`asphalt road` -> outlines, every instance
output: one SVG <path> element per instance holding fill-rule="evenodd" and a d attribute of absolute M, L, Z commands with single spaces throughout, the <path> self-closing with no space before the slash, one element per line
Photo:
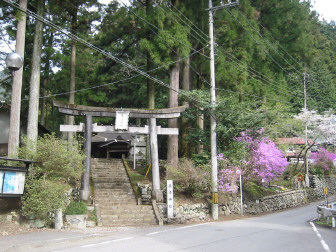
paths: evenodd
<path fill-rule="evenodd" d="M 260 252 L 267 251 L 336 251 L 336 230 L 318 227 L 310 221 L 316 217 L 316 202 L 302 207 L 261 216 L 230 221 L 205 223 L 186 226 L 169 226 L 144 228 L 122 229 L 102 232 L 97 229 L 95 233 L 55 232 L 32 233 L 24 235 L 7 237 L 6 239 L 0 238 L 0 251 L 79 251 L 83 252 L 90 251 L 130 251 L 145 252 L 158 251 L 162 252 L 171 251 L 198 251 L 202 252 L 213 251 L 256 251 Z"/>

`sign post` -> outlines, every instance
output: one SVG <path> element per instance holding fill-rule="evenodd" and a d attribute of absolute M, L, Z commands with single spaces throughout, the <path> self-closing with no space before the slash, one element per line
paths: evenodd
<path fill-rule="evenodd" d="M 327 208 L 328 206 L 328 187 L 325 186 L 324 188 L 324 192 L 326 203 Z"/>
<path fill-rule="evenodd" d="M 173 180 L 167 180 L 167 217 L 169 218 L 173 218 L 174 216 L 174 208 L 173 191 Z"/>
<path fill-rule="evenodd" d="M 241 215 L 244 215 L 244 211 L 243 207 L 244 209 L 243 202 L 243 189 L 242 185 L 243 187 L 242 182 L 242 170 L 239 168 L 236 169 L 236 174 L 239 175 L 240 179 L 240 188 L 241 204 Z"/>

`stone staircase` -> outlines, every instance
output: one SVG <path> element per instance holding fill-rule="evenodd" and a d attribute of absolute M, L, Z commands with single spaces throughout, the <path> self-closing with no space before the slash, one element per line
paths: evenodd
<path fill-rule="evenodd" d="M 121 159 L 95 159 L 91 159 L 91 170 L 94 187 L 95 203 L 99 205 L 100 218 L 103 226 L 114 226 L 137 225 L 156 225 L 157 222 L 152 205 L 137 205 L 137 201 L 135 196 L 129 179 Z"/>

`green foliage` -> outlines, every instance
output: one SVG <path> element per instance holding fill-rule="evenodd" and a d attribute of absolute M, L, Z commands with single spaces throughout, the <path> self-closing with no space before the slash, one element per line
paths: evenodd
<path fill-rule="evenodd" d="M 71 146 L 67 141 L 59 139 L 53 134 L 51 135 L 47 135 L 39 138 L 36 144 L 36 151 L 32 148 L 32 144 L 28 139 L 24 139 L 24 143 L 18 152 L 20 158 L 29 159 L 36 161 L 31 167 L 29 171 L 33 179 L 45 178 L 46 179 L 60 181 L 70 181 L 75 184 L 78 183 L 84 168 L 83 165 L 84 155 L 81 149 L 79 142 L 73 139 Z"/>
<path fill-rule="evenodd" d="M 209 163 L 211 156 L 209 155 L 211 155 L 208 151 L 204 151 L 200 154 L 194 154 L 192 155 L 192 159 L 195 165 L 195 166 L 199 166 L 206 165 Z"/>
<path fill-rule="evenodd" d="M 81 202 L 73 201 L 66 207 L 66 208 L 64 212 L 65 215 L 72 215 L 87 214 L 88 212 L 87 206 L 84 202 L 80 201 Z"/>
<path fill-rule="evenodd" d="M 325 169 L 323 167 L 315 166 L 311 168 L 310 167 L 310 172 L 312 175 L 316 175 L 321 178 L 323 177 L 325 173 Z"/>
<path fill-rule="evenodd" d="M 177 193 L 186 194 L 184 195 L 195 197 L 205 197 L 204 192 L 210 191 L 210 184 L 211 186 L 210 177 L 210 166 L 205 165 L 201 166 L 195 166 L 191 160 L 187 159 L 180 159 L 177 169 L 169 166 L 166 166 L 167 173 L 166 178 L 174 181 L 174 191 Z"/>
<path fill-rule="evenodd" d="M 65 209 L 66 204 L 67 200 L 67 196 L 66 192 L 70 189 L 69 185 L 55 181 L 53 181 L 42 179 L 32 179 L 30 175 L 25 185 L 25 190 L 24 195 L 22 198 L 22 214 L 28 218 L 32 218 L 41 219 L 47 221 L 47 223 L 51 223 L 51 217 L 48 213 L 52 213 L 60 208 Z"/>
<path fill-rule="evenodd" d="M 56 209 L 60 208 L 64 209 L 68 200 L 67 193 L 71 186 L 76 187 L 83 172 L 83 166 L 82 162 L 84 157 L 79 144 L 74 140 L 71 146 L 68 142 L 58 139 L 53 135 L 47 135 L 43 138 L 39 138 L 36 144 L 36 152 L 33 152 L 32 143 L 26 140 L 24 142 L 24 146 L 20 148 L 18 152 L 20 158 L 29 159 L 36 161 L 29 169 L 29 175 L 26 180 L 26 185 L 24 195 L 22 198 L 22 212 L 24 216 L 43 219 L 50 223 L 51 219 L 49 213 L 53 213 Z"/>
<path fill-rule="evenodd" d="M 254 200 L 259 199 L 266 196 L 271 194 L 275 192 L 270 189 L 266 188 L 263 186 L 251 181 L 248 181 L 244 183 L 243 188 L 243 192 L 246 198 L 250 200 Z"/>
<path fill-rule="evenodd" d="M 96 208 L 94 208 L 94 209 L 90 215 L 89 218 L 90 220 L 95 222 L 96 224 L 98 220 Z"/>

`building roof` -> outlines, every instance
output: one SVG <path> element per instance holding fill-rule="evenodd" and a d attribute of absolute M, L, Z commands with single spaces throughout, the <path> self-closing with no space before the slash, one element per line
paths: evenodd
<path fill-rule="evenodd" d="M 304 145 L 305 143 L 305 138 L 301 137 L 294 137 L 292 138 L 278 138 L 277 141 L 278 144 L 289 144 Z M 314 142 L 313 140 L 309 139 L 308 140 L 308 144 L 313 144 Z"/>

